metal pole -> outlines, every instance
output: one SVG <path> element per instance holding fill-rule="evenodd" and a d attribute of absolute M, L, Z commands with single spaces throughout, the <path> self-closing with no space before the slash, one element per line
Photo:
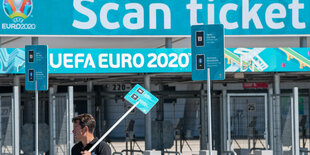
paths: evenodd
<path fill-rule="evenodd" d="M 294 153 L 296 153 L 295 140 L 294 142 L 295 137 L 294 132 L 294 101 L 293 97 L 290 97 L 290 106 L 291 122 L 291 137 L 292 145 L 291 152 L 292 150 L 292 155 L 298 155 Z"/>
<path fill-rule="evenodd" d="M 54 104 L 53 100 L 55 99 L 54 96 L 54 88 L 52 87 L 50 88 L 49 89 L 49 116 L 50 132 L 50 154 L 52 154 L 50 155 L 55 154 L 54 136 L 53 134 L 54 132 L 53 122 L 56 121 L 52 118 L 54 118 L 53 115 L 54 114 L 53 111 L 53 102 Z"/>
<path fill-rule="evenodd" d="M 298 88 L 296 87 L 295 86 L 293 91 L 294 93 L 294 124 L 295 132 L 294 130 L 295 136 L 294 135 L 295 139 L 295 150 L 296 148 L 295 152 L 297 152 L 294 154 L 298 155 L 300 154 L 299 137 L 299 111 L 298 106 L 299 108 L 298 95 Z"/>
<path fill-rule="evenodd" d="M 32 40 L 32 45 L 38 45 L 39 43 L 39 38 L 37 37 L 32 37 L 31 42 Z"/>
<path fill-rule="evenodd" d="M 202 150 L 206 150 L 207 148 L 207 141 L 206 124 L 206 119 L 205 115 L 206 115 L 205 94 L 204 83 L 201 84 L 200 97 L 200 116 L 201 131 L 200 148 Z"/>
<path fill-rule="evenodd" d="M 277 95 L 275 97 L 274 121 L 275 122 L 274 127 L 275 144 L 274 149 L 275 149 L 274 153 L 275 155 L 279 155 L 282 154 L 282 149 L 281 132 L 281 118 L 280 95 L 280 76 L 277 72 L 274 76 L 274 89 L 275 93 L 273 94 Z"/>
<path fill-rule="evenodd" d="M 225 152 L 223 151 L 227 151 L 227 107 L 226 109 L 227 103 L 227 92 L 226 88 L 222 90 L 223 99 L 222 103 L 223 107 L 220 109 L 222 109 L 223 127 L 222 126 L 223 134 L 223 140 L 222 138 L 223 143 L 223 147 L 222 151 Z"/>
<path fill-rule="evenodd" d="M 1 118 L 2 114 L 2 110 L 0 110 L 0 155 L 2 155 L 2 116 Z M 0 94 L 0 109 L 2 109 L 2 98 Z"/>
<path fill-rule="evenodd" d="M 68 132 L 69 140 L 68 154 L 70 154 L 71 151 L 69 150 L 73 147 L 74 143 L 74 138 L 72 130 L 73 130 L 73 123 L 71 121 L 73 117 L 74 111 L 74 107 L 73 109 L 74 103 L 74 91 L 73 86 L 69 86 L 68 89 L 68 111 L 69 121 L 66 122 L 68 122 L 69 130 L 66 132 Z"/>
<path fill-rule="evenodd" d="M 209 145 L 209 155 L 212 155 L 212 124 L 211 120 L 212 122 L 211 115 L 211 90 L 210 86 L 211 88 L 210 72 L 210 68 L 208 68 L 207 71 L 207 85 L 208 101 L 208 129 Z"/>
<path fill-rule="evenodd" d="M 20 84 L 19 77 L 15 76 L 14 79 L 14 91 L 13 89 L 14 95 L 14 114 L 14 118 L 13 116 L 14 124 L 14 129 L 13 127 L 14 133 L 14 142 L 13 146 L 14 146 L 13 154 L 15 155 L 19 155 L 20 153 Z"/>
<path fill-rule="evenodd" d="M 272 99 L 273 94 L 273 90 L 270 86 L 268 90 L 269 96 L 269 133 L 270 143 L 269 141 L 270 146 L 270 150 L 273 150 L 274 148 L 273 143 L 274 145 L 274 137 L 273 122 L 273 97 Z"/>
<path fill-rule="evenodd" d="M 38 145 L 38 94 L 37 85 L 37 81 L 35 81 L 35 154 L 38 155 L 39 151 L 38 153 L 39 150 Z"/>
<path fill-rule="evenodd" d="M 265 110 L 265 140 L 266 138 L 265 142 L 266 150 L 268 150 L 269 139 L 268 126 L 268 104 L 267 100 L 268 102 L 267 95 L 264 95 Z"/>
<path fill-rule="evenodd" d="M 90 93 L 93 91 L 93 83 L 92 81 L 88 81 L 87 84 L 87 112 L 91 114 L 93 114 L 94 110 L 92 109 L 96 106 L 95 105 L 92 101 L 92 97 Z"/>
<path fill-rule="evenodd" d="M 231 151 L 231 125 L 230 110 L 230 97 L 228 94 L 227 106 L 227 110 L 226 108 L 227 112 L 227 130 L 228 144 L 228 151 Z M 228 154 L 230 155 L 230 153 Z"/>
<path fill-rule="evenodd" d="M 151 137 L 152 139 L 151 134 L 152 134 L 151 129 L 151 113 L 150 111 L 147 115 L 146 113 L 145 120 L 145 150 L 152 150 Z M 151 92 L 150 81 L 150 75 L 145 75 L 144 77 L 145 89 L 149 91 L 150 92 Z"/>
<path fill-rule="evenodd" d="M 37 85 L 37 81 L 35 81 L 35 154 L 38 155 L 38 96 Z M 38 45 L 38 37 L 32 37 L 31 40 L 32 45 Z"/>
<path fill-rule="evenodd" d="M 300 47 L 307 47 L 307 37 L 300 37 Z"/>

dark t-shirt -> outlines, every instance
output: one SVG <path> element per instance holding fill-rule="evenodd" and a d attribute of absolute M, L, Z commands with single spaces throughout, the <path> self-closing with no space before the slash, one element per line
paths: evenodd
<path fill-rule="evenodd" d="M 106 142 L 102 141 L 101 141 L 91 153 L 93 155 L 111 155 L 111 150 L 109 146 Z M 81 155 L 81 152 L 87 150 L 89 150 L 98 140 L 96 137 L 95 139 L 91 141 L 91 142 L 87 144 L 85 148 L 84 148 L 82 143 L 80 142 L 74 145 L 71 150 L 72 155 Z"/>

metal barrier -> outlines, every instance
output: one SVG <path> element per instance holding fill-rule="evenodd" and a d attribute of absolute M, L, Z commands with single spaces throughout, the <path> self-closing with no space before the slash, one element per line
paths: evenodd
<path fill-rule="evenodd" d="M 12 114 L 13 114 L 13 99 L 12 94 L 0 94 L 0 155 L 5 154 L 13 154 L 13 136 L 14 138 L 13 131 L 13 120 L 14 118 Z"/>
<path fill-rule="evenodd" d="M 52 132 L 51 133 L 50 143 L 52 144 L 50 146 L 51 150 L 51 154 L 60 155 L 66 154 L 70 154 L 71 150 L 71 148 L 73 145 L 73 132 L 72 134 L 73 126 L 71 120 L 73 116 L 73 87 L 69 85 L 68 89 L 68 93 L 54 94 L 53 93 L 53 88 L 50 88 L 50 121 L 51 126 L 50 127 Z"/>
<path fill-rule="evenodd" d="M 181 152 L 168 151 L 164 151 L 164 153 L 173 154 L 183 155 L 182 154 Z"/>
<path fill-rule="evenodd" d="M 236 155 L 238 154 L 234 151 L 224 151 L 224 153 L 229 153 L 227 154 L 233 153 L 231 154 Z"/>

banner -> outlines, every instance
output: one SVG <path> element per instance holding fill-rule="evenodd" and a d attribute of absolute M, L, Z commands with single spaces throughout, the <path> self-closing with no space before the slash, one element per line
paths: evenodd
<path fill-rule="evenodd" d="M 192 71 L 191 49 L 49 49 L 48 58 L 48 66 L 50 74 L 72 74 L 77 73 L 81 74 L 92 73 L 167 73 L 190 72 Z M 310 71 L 310 48 L 226 48 L 224 54 L 225 68 L 225 72 L 301 72 Z M 0 74 L 25 74 L 25 53 L 24 49 L 0 48 Z"/>
<path fill-rule="evenodd" d="M 51 1 L 27 0 L 0 0 L 2 5 L 0 13 L 0 35 L 25 35 L 48 36 L 52 35 L 61 36 L 139 36 L 190 36 L 190 29 L 191 25 L 212 24 L 223 24 L 225 29 L 225 35 L 280 35 L 309 36 L 310 32 L 310 18 L 308 18 L 310 11 L 310 0 L 207 0 L 171 0 L 167 1 L 163 0 L 111 0 L 107 1 L 91 0 L 55 0 Z"/>

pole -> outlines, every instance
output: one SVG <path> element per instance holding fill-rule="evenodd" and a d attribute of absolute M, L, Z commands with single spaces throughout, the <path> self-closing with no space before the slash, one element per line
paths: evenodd
<path fill-rule="evenodd" d="M 294 130 L 295 137 L 294 135 L 295 139 L 294 139 L 295 141 L 295 147 L 296 153 L 294 154 L 298 155 L 300 154 L 299 137 L 299 113 L 298 113 L 299 111 L 298 106 L 299 108 L 298 95 L 298 87 L 294 87 L 293 91 L 294 93 L 294 112 L 293 110 L 294 114 L 294 124 L 295 132 Z"/>
<path fill-rule="evenodd" d="M 270 146 L 270 150 L 274 150 L 274 137 L 273 122 L 273 96 L 272 98 L 273 94 L 273 90 L 272 87 L 269 87 L 268 91 L 269 95 L 269 124 L 270 122 L 269 127 L 269 131 L 270 135 L 269 133 L 270 143 L 269 141 Z"/>
<path fill-rule="evenodd" d="M 108 134 L 122 121 L 126 116 L 130 114 L 130 112 L 140 103 L 138 102 L 133 105 L 135 106 L 132 106 L 119 120 L 105 133 L 92 147 L 87 151 L 90 152 L 94 150 L 92 149 L 96 149 L 95 148 Z"/>
<path fill-rule="evenodd" d="M 290 97 L 290 107 L 291 111 L 290 109 L 291 119 L 291 135 L 292 147 L 291 151 L 292 150 L 291 154 L 293 155 L 297 155 L 295 151 L 296 150 L 295 143 L 294 138 L 295 140 L 294 129 L 294 101 L 293 97 Z"/>
<path fill-rule="evenodd" d="M 35 81 L 35 154 L 38 155 L 38 96 L 37 85 L 37 81 Z M 38 45 L 39 41 L 38 37 L 32 37 L 31 39 L 32 45 Z M 35 78 L 36 80 L 36 75 Z"/>
<path fill-rule="evenodd" d="M 211 124 L 212 126 L 211 117 L 211 92 L 210 88 L 211 86 L 210 82 L 211 84 L 210 75 L 210 68 L 208 68 L 207 71 L 207 85 L 208 101 L 208 129 L 209 145 L 209 155 L 212 155 L 212 128 Z"/>
<path fill-rule="evenodd" d="M 37 85 L 37 81 L 35 81 L 35 154 L 38 155 L 39 151 L 38 153 L 38 94 Z"/>
<path fill-rule="evenodd" d="M 281 131 L 281 122 L 280 99 L 280 76 L 277 72 L 274 76 L 274 90 L 276 97 L 275 96 L 274 117 L 274 134 L 275 138 L 274 153 L 275 155 L 279 155 L 282 154 L 282 150 Z"/>
<path fill-rule="evenodd" d="M 146 113 L 145 120 L 145 150 L 152 150 L 152 141 L 151 137 L 152 139 L 151 124 L 151 113 L 150 111 L 147 115 Z M 145 83 L 145 88 L 150 92 L 151 92 L 150 85 L 150 75 L 145 75 L 144 79 Z"/>
<path fill-rule="evenodd" d="M 207 150 L 207 136 L 206 121 L 207 123 L 206 118 L 206 111 L 205 92 L 204 85 L 202 82 L 201 86 L 200 95 L 200 114 L 201 130 L 200 128 L 201 132 L 200 147 L 201 150 Z"/>
<path fill-rule="evenodd" d="M 14 147 L 13 154 L 15 155 L 19 155 L 20 153 L 20 77 L 17 75 L 15 75 L 14 78 L 14 85 L 13 89 L 14 97 L 13 96 L 14 100 L 14 110 L 13 108 L 14 114 L 13 120 L 14 122 L 14 135 L 13 133 L 14 140 L 13 149 Z"/>

